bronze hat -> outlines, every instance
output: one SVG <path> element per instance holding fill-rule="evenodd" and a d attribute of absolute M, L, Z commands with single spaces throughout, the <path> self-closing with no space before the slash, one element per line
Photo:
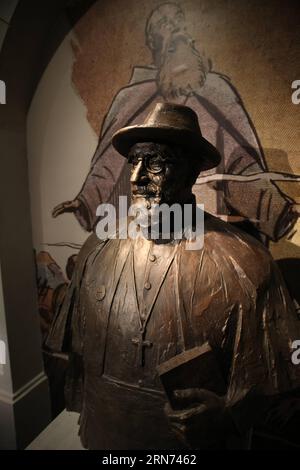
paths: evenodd
<path fill-rule="evenodd" d="M 202 136 L 197 116 L 195 112 L 189 107 L 172 103 L 157 103 L 142 125 L 134 125 L 122 128 L 115 133 L 112 138 L 112 143 L 115 149 L 122 155 L 127 157 L 130 149 L 134 144 L 146 142 L 177 143 L 187 148 L 192 151 L 192 156 L 197 158 L 198 153 L 201 160 L 201 166 L 202 170 L 207 170 L 217 166 L 221 160 L 221 156 L 215 147 Z"/>

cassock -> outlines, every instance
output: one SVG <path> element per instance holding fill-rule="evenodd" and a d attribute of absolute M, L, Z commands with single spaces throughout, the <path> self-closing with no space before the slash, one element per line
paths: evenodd
<path fill-rule="evenodd" d="M 123 127 L 141 123 L 158 102 L 166 101 L 158 89 L 157 78 L 158 70 L 154 67 L 135 67 L 129 84 L 120 90 L 114 99 L 103 123 L 99 143 L 92 160 L 90 170 L 77 197 L 82 204 L 74 214 L 84 229 L 92 231 L 97 221 L 96 210 L 100 203 L 107 202 L 117 203 L 119 195 L 130 195 L 129 170 L 125 159 L 114 150 L 111 144 L 111 138 L 114 132 Z M 226 173 L 238 175 L 247 175 L 263 172 L 267 169 L 260 143 L 254 127 L 238 93 L 227 77 L 215 72 L 208 72 L 200 93 L 196 93 L 180 102 L 192 108 L 197 114 L 203 136 L 217 148 L 223 158 L 220 166 L 201 174 L 203 176 L 219 173 Z M 292 210 L 293 202 L 279 190 L 275 183 L 263 180 L 252 182 L 214 182 L 193 186 L 198 203 L 205 203 L 205 210 L 215 215 L 227 216 L 238 215 L 249 220 L 256 229 L 267 237 L 276 240 L 289 231 L 298 217 Z"/>
<path fill-rule="evenodd" d="M 66 393 L 68 409 L 80 412 L 80 435 L 84 446 L 90 449 L 175 449 L 183 446 L 172 433 L 164 413 L 164 406 L 167 400 L 156 370 L 158 365 L 185 351 L 208 342 L 215 353 L 219 368 L 227 388 L 226 401 L 231 410 L 237 433 L 241 435 L 262 422 L 264 406 L 275 397 L 296 392 L 300 385 L 300 368 L 291 362 L 293 340 L 300 338 L 299 321 L 280 274 L 271 256 L 261 243 L 245 233 L 206 213 L 204 243 L 201 250 L 187 250 L 185 240 L 159 242 L 142 238 L 99 240 L 94 233 L 90 236 L 81 250 L 67 295 L 55 319 L 47 344 L 51 349 L 69 352 L 71 358 Z"/>

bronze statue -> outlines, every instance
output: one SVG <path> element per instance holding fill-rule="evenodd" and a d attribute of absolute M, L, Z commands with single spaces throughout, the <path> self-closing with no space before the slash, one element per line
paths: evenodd
<path fill-rule="evenodd" d="M 242 231 L 205 212 L 204 246 L 199 250 L 186 250 L 186 239 L 179 240 L 171 236 L 169 240 L 153 239 L 149 237 L 99 239 L 94 233 L 88 238 L 78 257 L 74 274 L 64 302 L 56 317 L 47 343 L 50 348 L 70 352 L 69 376 L 66 386 L 68 409 L 80 412 L 80 435 L 84 446 L 90 449 L 153 449 L 246 447 L 245 441 L 251 429 L 270 428 L 269 410 L 280 410 L 282 400 L 298 399 L 300 368 L 291 362 L 293 341 L 300 338 L 299 322 L 280 274 L 270 254 L 261 243 Z M 199 173 L 217 165 L 220 157 L 216 149 L 202 137 L 196 114 L 188 107 L 170 103 L 157 104 L 143 124 L 123 128 L 113 135 L 112 144 L 131 164 L 132 199 L 149 210 L 155 204 L 196 204 L 191 189 Z M 208 344 L 225 387 L 223 393 L 215 393 L 216 374 L 211 372 L 212 387 L 195 386 L 192 375 L 186 377 L 183 389 L 171 391 L 172 401 L 166 406 L 167 396 L 157 371 L 168 361 Z"/>

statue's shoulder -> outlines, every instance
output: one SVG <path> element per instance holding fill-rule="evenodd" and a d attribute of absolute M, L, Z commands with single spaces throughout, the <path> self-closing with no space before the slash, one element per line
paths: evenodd
<path fill-rule="evenodd" d="M 79 252 L 76 262 L 76 267 L 77 271 L 81 271 L 83 270 L 87 260 L 91 254 L 95 253 L 102 250 L 102 249 L 105 245 L 107 241 L 108 240 L 102 240 L 95 234 L 97 233 L 92 233 L 87 239 L 84 243 Z"/>
<path fill-rule="evenodd" d="M 213 216 L 209 216 L 206 221 L 205 227 L 204 246 L 205 250 L 218 265 L 220 272 L 229 268 L 240 276 L 247 276 L 255 285 L 259 285 L 269 278 L 273 267 L 274 261 L 270 253 L 262 243 L 244 231 Z"/>

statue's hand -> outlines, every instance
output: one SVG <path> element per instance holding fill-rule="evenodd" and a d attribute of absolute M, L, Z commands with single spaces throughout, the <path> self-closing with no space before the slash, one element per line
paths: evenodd
<path fill-rule="evenodd" d="M 295 413 L 300 411 L 300 401 L 298 396 L 293 396 L 280 399 L 280 398 L 272 405 L 268 411 L 266 418 L 266 422 L 268 426 L 277 430 L 280 431 L 288 424 L 289 420 L 294 417 Z"/>
<path fill-rule="evenodd" d="M 53 209 L 52 214 L 52 215 L 54 218 L 66 212 L 74 212 L 79 208 L 81 203 L 80 202 L 78 199 L 75 199 L 71 201 L 66 201 L 58 205 Z"/>
<path fill-rule="evenodd" d="M 168 403 L 165 408 L 165 412 L 170 423 L 172 430 L 177 436 L 187 447 L 194 448 L 204 448 L 210 445 L 213 441 L 217 441 L 219 438 L 226 437 L 227 421 L 225 410 L 225 398 L 219 396 L 214 393 L 203 389 L 193 388 L 191 389 L 179 390 L 174 392 L 174 403 L 176 403 L 176 409 L 173 409 Z"/>

